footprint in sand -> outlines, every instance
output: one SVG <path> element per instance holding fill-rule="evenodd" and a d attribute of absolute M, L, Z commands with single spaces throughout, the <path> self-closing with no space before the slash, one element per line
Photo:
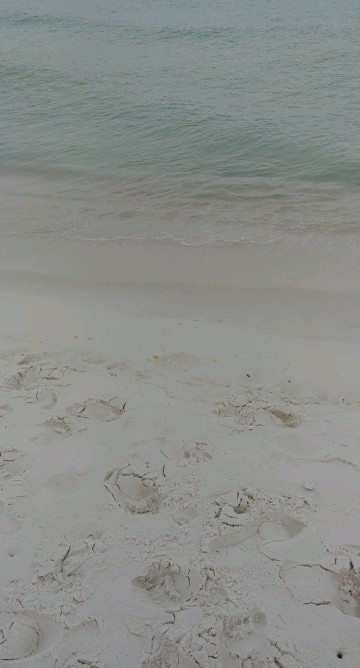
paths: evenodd
<path fill-rule="evenodd" d="M 175 369 L 179 371 L 191 371 L 203 363 L 198 357 L 182 352 L 178 352 L 168 355 L 153 355 L 153 361 L 165 369 Z"/>
<path fill-rule="evenodd" d="M 69 422 L 66 418 L 61 416 L 56 416 L 58 417 L 53 417 L 46 421 L 44 424 L 49 428 L 56 434 L 62 437 L 70 436 L 72 433 L 72 428 Z"/>
<path fill-rule="evenodd" d="M 0 660 L 8 661 L 25 658 L 31 656 L 39 649 L 41 638 L 41 630 L 36 621 L 27 615 L 2 612 L 0 615 Z"/>
<path fill-rule="evenodd" d="M 267 503 L 267 497 L 258 490 L 253 491 L 246 488 L 240 488 L 236 491 L 232 491 L 224 494 L 214 499 L 213 504 L 213 516 L 216 521 L 218 537 L 213 539 L 210 544 L 210 548 L 216 551 L 222 550 L 228 547 L 237 545 L 251 537 L 256 536 L 266 507 L 268 512 L 271 507 L 270 503 Z"/>
<path fill-rule="evenodd" d="M 269 521 L 261 524 L 258 531 L 259 541 L 259 549 L 264 555 L 276 561 L 292 560 L 299 563 L 304 561 L 311 562 L 317 562 L 326 556 L 326 548 L 321 542 L 310 530 L 306 524 L 302 521 L 285 513 L 278 513 Z"/>
<path fill-rule="evenodd" d="M 237 547 L 243 542 L 257 536 L 263 512 L 263 503 L 265 499 L 257 489 L 253 492 L 245 488 L 240 488 L 239 490 L 226 493 L 217 498 L 213 502 L 213 516 L 217 525 L 216 527 L 218 535 L 210 541 L 209 547 L 218 564 L 222 566 L 227 565 L 231 567 L 233 561 L 232 548 Z M 230 562 L 226 557 L 224 562 L 224 552 L 229 552 Z M 234 565 L 238 562 L 236 555 Z M 220 564 L 218 560 L 220 554 Z"/>
<path fill-rule="evenodd" d="M 47 558 L 45 554 L 39 555 L 38 560 L 40 564 L 37 570 L 37 582 L 47 588 L 51 587 L 58 591 L 72 585 L 82 579 L 85 571 L 87 562 L 105 550 L 105 546 L 101 538 L 102 534 L 99 530 L 84 532 L 83 536 L 70 537 L 64 540 L 62 544 Z"/>
<path fill-rule="evenodd" d="M 333 605 L 344 614 L 360 618 L 360 572 L 354 569 L 351 560 L 349 567 L 338 572 L 333 571 L 320 565 L 295 565 L 291 562 L 286 562 L 280 572 L 280 576 L 288 589 L 295 598 L 305 604 L 318 606 Z"/>
<path fill-rule="evenodd" d="M 27 398 L 27 402 L 33 404 L 39 404 L 42 408 L 47 409 L 51 409 L 57 402 L 57 398 L 55 393 L 51 387 L 47 386 L 35 386 L 32 390 Z"/>
<path fill-rule="evenodd" d="M 170 617 L 168 622 L 158 629 L 151 639 L 151 653 L 144 658 L 141 665 L 145 668 L 191 668 L 228 668 L 225 664 L 221 664 L 218 647 L 219 643 L 213 624 L 214 620 L 210 620 L 206 623 L 195 625 L 187 629 L 177 622 L 175 614 Z"/>
<path fill-rule="evenodd" d="M 236 492 L 230 492 L 214 500 L 215 517 L 221 534 L 210 541 L 210 548 L 218 565 L 231 567 L 235 567 L 239 556 L 237 547 L 243 542 L 252 538 L 256 540 L 260 552 L 271 559 L 281 561 L 291 559 L 298 562 L 309 561 L 318 561 L 324 557 L 326 550 L 321 542 L 309 529 L 305 521 L 295 516 L 301 511 L 301 517 L 307 508 L 306 500 L 299 497 L 271 497 L 260 490 L 243 488 Z"/>
<path fill-rule="evenodd" d="M 232 492 L 215 500 L 215 517 L 219 519 L 220 524 L 226 527 L 230 527 L 234 528 L 243 526 L 248 522 L 251 503 L 255 500 L 244 489 L 236 492 Z"/>
<path fill-rule="evenodd" d="M 127 402 L 122 402 L 119 404 L 115 397 L 107 401 L 100 399 L 93 399 L 91 398 L 81 404 L 76 404 L 69 409 L 70 414 L 79 418 L 90 419 L 104 421 L 112 421 L 118 419 L 125 411 Z"/>
<path fill-rule="evenodd" d="M 172 443 L 165 443 L 160 449 L 164 456 L 173 462 L 181 466 L 193 465 L 212 460 L 212 449 L 206 442 L 200 441 L 195 441 L 193 442 L 183 442 L 182 444 Z"/>
<path fill-rule="evenodd" d="M 204 581 L 199 572 L 194 568 L 184 568 L 169 560 L 162 560 L 152 564 L 144 576 L 137 577 L 133 581 L 134 585 L 143 589 L 148 593 L 154 601 L 160 604 L 175 604 L 176 606 L 183 605 L 193 597 L 195 593 L 199 591 L 203 585 Z"/>
<path fill-rule="evenodd" d="M 121 363 L 114 363 L 106 364 L 105 367 L 106 371 L 108 372 L 110 376 L 114 376 L 116 377 L 120 375 L 122 373 L 127 370 L 128 366 L 129 365 L 125 362 Z"/>
<path fill-rule="evenodd" d="M 38 384 L 42 381 L 59 382 L 63 380 L 65 374 L 63 369 L 55 364 L 45 362 L 43 363 L 26 365 L 23 363 L 20 370 L 15 374 L 7 379 L 7 388 L 14 390 L 21 390 Z"/>
<path fill-rule="evenodd" d="M 301 423 L 301 419 L 299 415 L 290 410 L 286 407 L 270 407 L 266 409 L 273 419 L 276 424 L 280 424 L 286 427 L 293 428 L 298 427 Z"/>
<path fill-rule="evenodd" d="M 316 563 L 326 555 L 326 549 L 320 541 L 309 529 L 305 523 L 284 513 L 275 514 L 271 520 L 260 523 L 256 521 L 251 521 L 244 526 L 228 523 L 228 514 L 225 509 L 226 531 L 221 538 L 213 539 L 210 544 L 210 548 L 217 553 L 214 557 L 217 565 L 234 568 L 238 566 L 240 557 L 238 551 L 243 542 L 252 538 L 256 539 L 259 551 L 265 556 L 275 561 L 282 562 L 286 560 L 291 560 L 298 563 L 304 561 Z M 229 526 L 234 527 L 232 531 L 228 530 Z"/>
<path fill-rule="evenodd" d="M 248 614 L 235 614 L 225 617 L 223 621 L 222 638 L 223 652 L 223 663 L 229 662 L 230 657 L 238 662 L 233 665 L 239 665 L 238 660 L 247 655 L 255 649 L 262 647 L 266 641 L 264 633 L 267 626 L 267 622 L 265 614 L 258 609 Z"/>
<path fill-rule="evenodd" d="M 215 413 L 221 417 L 232 418 L 239 424 L 249 429 L 268 426 L 274 423 L 279 426 L 291 428 L 298 427 L 301 423 L 301 417 L 285 406 L 273 406 L 266 404 L 264 400 L 250 399 L 244 397 L 237 399 L 229 399 L 219 403 Z"/>
<path fill-rule="evenodd" d="M 168 493 L 164 497 L 162 508 L 166 513 L 170 515 L 173 521 L 180 526 L 188 524 L 200 516 L 203 508 L 202 500 L 196 487 L 193 480 L 187 480 L 180 483 L 173 483 L 168 488 Z"/>
<path fill-rule="evenodd" d="M 55 631 L 55 626 L 51 619 L 33 612 L 17 612 L 4 611 L 0 613 L 0 660 L 5 661 L 13 661 L 27 658 L 33 656 L 40 651 L 51 644 L 54 639 Z"/>
<path fill-rule="evenodd" d="M 117 504 L 127 511 L 140 514 L 145 513 L 158 513 L 160 505 L 164 497 L 159 488 L 156 477 L 146 465 L 136 467 L 128 465 L 122 468 L 110 471 L 105 477 L 105 486 L 110 493 Z"/>
<path fill-rule="evenodd" d="M 253 400 L 249 400 L 243 397 L 237 399 L 235 398 L 225 400 L 219 403 L 215 412 L 216 415 L 227 418 L 233 418 L 238 423 L 248 428 L 252 428 L 256 426 L 261 426 L 261 422 L 259 419 L 259 411 L 261 411 L 265 403 Z"/>
<path fill-rule="evenodd" d="M 56 649 L 56 656 L 54 668 L 105 668 L 102 663 L 99 663 L 97 659 L 99 652 L 98 648 L 100 632 L 99 625 L 96 619 L 86 619 L 73 627 L 68 627 L 60 644 Z"/>

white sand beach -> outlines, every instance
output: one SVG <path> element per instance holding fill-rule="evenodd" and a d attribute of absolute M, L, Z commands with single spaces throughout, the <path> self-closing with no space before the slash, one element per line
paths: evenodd
<path fill-rule="evenodd" d="M 359 668 L 360 580 L 360 308 L 359 253 L 350 241 L 330 248 L 324 240 L 278 244 L 198 249 L 121 244 L 109 246 L 15 238 L 4 240 L 1 247 L 0 550 L 1 607 L 0 612 L 0 665 L 24 668 Z"/>

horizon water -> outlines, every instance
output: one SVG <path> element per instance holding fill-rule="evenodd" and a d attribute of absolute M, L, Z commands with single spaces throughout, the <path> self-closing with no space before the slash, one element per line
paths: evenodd
<path fill-rule="evenodd" d="M 287 235 L 343 233 L 356 236 L 359 231 L 360 185 L 359 107 L 360 4 L 354 0 L 305 2 L 300 4 L 292 0 L 225 0 L 221 2 L 158 0 L 81 0 L 75 3 L 69 0 L 2 0 L 0 12 L 0 156 L 1 232 L 8 234 L 112 241 L 125 239 L 168 240 L 190 245 L 243 241 L 267 243 Z"/>

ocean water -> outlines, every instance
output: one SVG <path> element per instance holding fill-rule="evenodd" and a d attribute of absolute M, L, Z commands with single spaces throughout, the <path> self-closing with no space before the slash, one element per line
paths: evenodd
<path fill-rule="evenodd" d="M 242 240 L 268 242 L 286 234 L 313 233 L 358 233 L 360 205 L 360 5 L 358 0 L 222 0 L 61 0 L 0 0 L 0 160 L 1 230 L 6 233 L 72 237 L 103 240 L 130 239 L 167 239 L 192 244 Z"/>

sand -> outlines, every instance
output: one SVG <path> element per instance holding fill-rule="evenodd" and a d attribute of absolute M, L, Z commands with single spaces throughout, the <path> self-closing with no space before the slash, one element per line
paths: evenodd
<path fill-rule="evenodd" d="M 156 250 L 137 252 L 145 258 L 136 284 L 130 248 L 121 250 L 116 284 L 116 248 L 102 268 L 88 260 L 95 251 L 86 247 L 78 266 L 62 248 L 42 242 L 22 254 L 20 241 L 3 250 L 0 313 L 1 346 L 0 573 L 2 597 L 0 613 L 0 665 L 18 668 L 300 668 L 359 668 L 360 664 L 360 367 L 359 362 L 360 290 L 350 273 L 358 268 L 340 254 L 338 264 L 323 259 L 309 279 L 309 254 L 280 272 L 276 252 L 269 271 L 264 270 L 265 249 L 246 251 L 248 261 L 236 271 L 235 255 L 223 264 L 225 279 L 210 286 L 209 250 L 187 251 L 188 265 L 171 248 L 163 258 L 163 275 Z"/>

